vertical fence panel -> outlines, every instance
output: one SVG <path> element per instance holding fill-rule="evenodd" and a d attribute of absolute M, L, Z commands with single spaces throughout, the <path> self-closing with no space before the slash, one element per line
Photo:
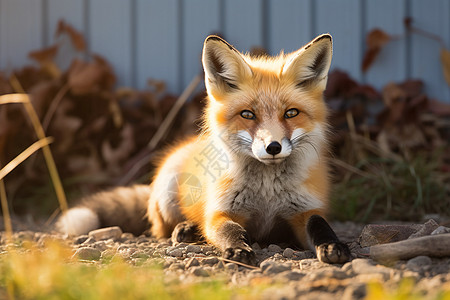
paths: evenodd
<path fill-rule="evenodd" d="M 316 35 L 328 32 L 333 36 L 333 52 L 332 69 L 339 69 L 347 71 L 354 79 L 362 80 L 361 64 L 362 54 L 361 39 L 362 35 L 361 12 L 361 1 L 357 0 L 315 0 L 316 9 L 315 22 Z"/>
<path fill-rule="evenodd" d="M 404 19 L 406 16 L 406 8 L 404 0 L 378 0 L 376 1 L 367 1 L 366 11 L 367 19 L 367 29 L 366 34 L 370 31 L 376 28 L 381 29 L 387 33 L 398 37 L 398 39 L 389 42 L 380 53 L 370 68 L 367 72 L 367 82 L 380 90 L 390 81 L 401 81 L 407 78 L 407 68 L 406 41 Z"/>
<path fill-rule="evenodd" d="M 443 101 L 450 102 L 450 96 L 449 87 L 445 81 L 442 71 L 442 64 L 440 60 L 440 44 L 434 40 L 420 35 L 414 34 L 411 38 L 411 77 L 425 80 L 425 91 L 429 96 L 438 98 Z M 412 0 L 411 15 L 413 19 L 413 25 L 441 37 L 449 50 L 450 46 L 450 22 L 449 18 L 450 8 L 450 1 L 446 0 L 425 1 L 417 0 Z"/>
<path fill-rule="evenodd" d="M 163 1 L 153 0 L 137 0 L 137 26 L 136 31 L 137 47 L 136 51 L 137 55 L 137 68 L 138 88 L 145 88 L 147 85 L 147 80 L 151 78 L 165 80 L 168 85 L 168 89 L 173 92 L 180 92 L 180 86 L 178 73 L 180 64 L 179 49 L 180 45 L 179 36 L 179 19 L 178 2 L 175 0 L 167 0 Z"/>
<path fill-rule="evenodd" d="M 132 43 L 131 20 L 131 8 L 130 1 L 114 0 L 90 0 L 89 5 L 89 43 L 91 52 L 100 54 L 108 60 L 114 68 L 115 72 L 118 76 L 118 84 L 131 85 L 132 81 Z"/>
<path fill-rule="evenodd" d="M 263 22 L 269 22 L 268 31 L 268 49 L 270 54 L 274 55 L 280 52 L 283 48 L 286 54 L 298 49 L 310 40 L 312 17 L 310 13 L 311 9 L 311 2 L 308 0 L 269 0 L 268 5 L 268 14 L 269 20 L 263 20 Z"/>
<path fill-rule="evenodd" d="M 263 7 L 263 0 L 248 0 L 244 1 L 238 0 L 225 0 L 224 19 L 225 26 L 224 30 L 225 38 L 240 51 L 243 52 L 250 51 L 253 46 L 263 46 Z"/>
<path fill-rule="evenodd" d="M 219 0 L 191 0 L 187 1 L 184 1 L 183 12 L 182 36 L 183 38 L 182 54 L 183 64 L 183 74 L 182 87 L 187 86 L 194 76 L 200 72 L 202 68 L 201 63 L 201 57 L 203 42 L 206 37 L 212 33 L 218 33 L 220 29 L 220 10 Z"/>
<path fill-rule="evenodd" d="M 30 62 L 28 58 L 28 53 L 32 50 L 37 50 L 43 46 L 43 28 L 42 1 L 38 0 L 33 1 L 25 0 L 0 0 L 0 70 L 10 70 L 14 68 L 20 67 Z"/>

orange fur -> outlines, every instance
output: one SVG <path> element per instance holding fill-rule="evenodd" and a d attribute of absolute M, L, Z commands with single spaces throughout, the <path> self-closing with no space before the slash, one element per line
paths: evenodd
<path fill-rule="evenodd" d="M 305 228 L 308 217 L 316 213 L 323 215 L 328 206 L 328 171 L 326 163 L 327 144 L 325 135 L 327 111 L 322 95 L 331 58 L 331 37 L 324 35 L 298 51 L 287 55 L 282 53 L 276 57 L 252 57 L 240 54 L 226 42 L 215 37 L 205 40 L 203 59 L 208 100 L 204 115 L 204 126 L 202 135 L 173 148 L 163 160 L 153 181 L 148 214 L 153 227 L 152 232 L 157 236 L 168 236 L 177 222 L 188 220 L 198 225 L 206 239 L 220 247 L 220 242 L 215 234 L 227 222 L 236 223 L 245 228 L 253 221 L 257 210 L 238 209 L 234 212 L 232 206 L 242 197 L 244 202 L 248 200 L 245 195 L 254 190 L 255 196 L 249 196 L 252 202 L 265 195 L 274 199 L 261 199 L 269 210 L 272 202 L 278 201 L 277 197 L 290 194 L 282 190 L 296 186 L 301 196 L 308 198 L 305 203 L 293 203 L 307 210 L 286 218 L 294 226 L 298 227 L 295 235 L 306 246 Z M 292 159 L 288 147 L 299 157 L 304 156 L 304 162 L 300 163 L 295 160 L 286 164 L 286 172 L 294 172 L 291 185 L 283 186 L 284 182 L 277 183 L 272 188 L 267 180 L 279 180 L 276 174 L 277 163 L 282 165 L 284 160 Z M 264 165 L 264 150 L 273 140 L 283 145 L 282 158 Z M 235 146 L 227 144 L 234 139 L 252 140 L 252 145 L 240 154 L 233 153 Z M 293 142 L 296 134 L 310 135 L 310 144 L 305 143 L 300 150 L 295 150 Z M 205 169 L 204 160 L 213 154 L 220 158 L 217 167 L 221 163 L 227 167 L 222 170 L 212 165 Z M 262 176 L 259 183 L 251 176 L 252 168 L 261 168 Z M 255 119 L 244 119 L 240 113 L 245 110 L 251 111 L 255 115 Z M 298 116 L 287 119 L 285 113 L 293 108 L 299 112 Z M 313 72 L 318 59 L 323 57 L 323 69 Z M 280 200 L 279 207 L 289 206 Z M 255 184 L 255 189 L 245 187 L 249 184 Z M 264 212 L 268 217 L 272 217 L 270 212 Z M 162 193 L 166 188 L 171 193 Z M 298 164 L 298 173 L 294 168 Z M 240 194 L 240 186 L 244 194 Z"/>

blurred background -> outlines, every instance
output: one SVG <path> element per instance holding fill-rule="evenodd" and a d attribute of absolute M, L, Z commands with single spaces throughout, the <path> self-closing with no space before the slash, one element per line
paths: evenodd
<path fill-rule="evenodd" d="M 158 140 L 149 146 L 151 140 L 183 91 L 202 71 L 200 58 L 203 42 L 208 33 L 220 34 L 240 51 L 263 55 L 296 50 L 319 34 L 329 32 L 334 37 L 334 53 L 329 83 L 325 96 L 331 110 L 332 139 L 334 155 L 332 163 L 336 186 L 333 196 L 336 219 L 366 221 L 372 219 L 418 219 L 430 214 L 450 215 L 450 152 L 448 147 L 450 138 L 450 0 L 368 0 L 155 0 L 0 0 L 0 95 L 24 91 L 29 94 L 47 135 L 55 138 L 51 148 L 69 200 L 114 185 L 148 181 L 152 173 L 152 160 L 160 147 L 196 132 L 205 94 L 203 84 L 194 85 L 186 94 L 188 100 Z M 49 216 L 58 206 L 42 154 L 34 154 L 5 178 L 9 203 L 13 213 Z M 1 104 L 0 109 L 0 164 L 6 165 L 37 138 L 20 104 Z"/>

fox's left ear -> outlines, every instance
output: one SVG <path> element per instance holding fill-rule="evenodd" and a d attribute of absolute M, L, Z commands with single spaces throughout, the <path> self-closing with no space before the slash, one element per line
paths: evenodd
<path fill-rule="evenodd" d="M 303 86 L 307 84 L 319 84 L 325 88 L 327 79 L 327 75 L 331 64 L 332 52 L 332 37 L 328 34 L 324 34 L 317 37 L 304 47 L 293 53 L 284 66 L 281 75 L 290 77 L 295 81 L 297 86 Z"/>

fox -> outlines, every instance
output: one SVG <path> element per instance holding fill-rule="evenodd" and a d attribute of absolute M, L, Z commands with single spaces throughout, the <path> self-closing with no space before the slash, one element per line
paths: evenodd
<path fill-rule="evenodd" d="M 155 175 L 150 185 L 136 185 L 129 187 L 121 187 L 87 197 L 60 217 L 57 223 L 58 230 L 66 234 L 79 235 L 101 227 L 117 225 L 124 230 L 138 235 L 146 231 L 156 238 L 171 238 L 173 242 L 192 242 L 205 241 L 220 249 L 224 258 L 252 265 L 257 263 L 251 244 L 286 243 L 295 247 L 312 250 L 322 263 L 344 263 L 352 258 L 348 245 L 340 241 L 326 220 L 329 208 L 330 178 L 328 159 L 330 151 L 327 139 L 329 128 L 327 122 L 328 112 L 323 96 L 332 59 L 332 36 L 323 33 L 298 50 L 287 54 L 283 52 L 276 56 L 254 56 L 242 53 L 222 38 L 213 34 L 204 40 L 202 59 L 207 94 L 200 134 L 169 148 L 157 166 Z"/>

